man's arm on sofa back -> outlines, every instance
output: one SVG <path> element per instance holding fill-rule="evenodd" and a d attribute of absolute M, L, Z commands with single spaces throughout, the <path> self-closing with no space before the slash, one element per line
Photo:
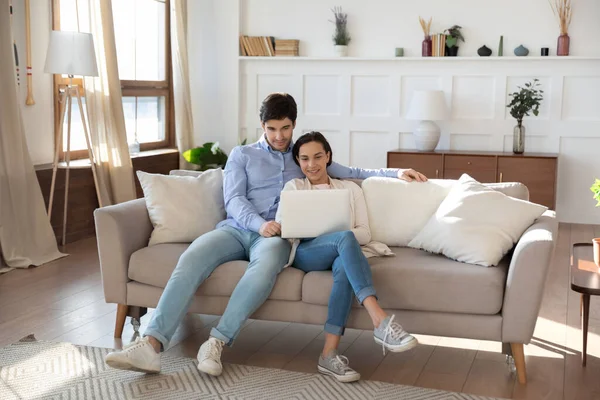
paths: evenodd
<path fill-rule="evenodd" d="M 503 320 L 502 335 L 502 341 L 506 343 L 529 343 L 534 330 L 542 299 L 549 266 L 552 261 L 558 233 L 558 223 L 554 211 L 546 211 L 522 236 L 516 246 L 512 257 L 508 273 L 502 313 Z"/>
<path fill-rule="evenodd" d="M 115 303 L 126 304 L 127 295 L 126 290 L 126 285 L 128 281 L 128 271 L 130 256 L 136 251 L 147 246 L 153 228 L 149 217 L 144 199 L 138 199 L 111 206 L 96 209 L 94 213 L 98 249 L 105 299 L 106 303 Z"/>

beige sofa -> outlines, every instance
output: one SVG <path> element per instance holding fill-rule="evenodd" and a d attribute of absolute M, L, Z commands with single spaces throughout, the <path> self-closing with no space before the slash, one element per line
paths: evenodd
<path fill-rule="evenodd" d="M 554 213 L 548 210 L 522 236 L 512 252 L 507 255 L 498 267 L 487 268 L 457 262 L 444 257 L 409 248 L 392 247 L 395 257 L 369 258 L 373 279 L 382 307 L 394 314 L 407 330 L 414 333 L 502 342 L 507 353 L 513 354 L 520 383 L 526 382 L 523 346 L 531 340 L 539 310 L 548 268 L 553 254 L 558 226 Z M 147 247 L 152 228 L 144 198 L 98 209 L 95 214 L 97 239 L 105 298 L 106 302 L 119 304 L 114 337 L 120 337 L 126 317 L 131 316 L 138 319 L 145 308 L 154 308 L 180 256 L 190 244 L 163 244 Z M 323 324 L 326 320 L 328 300 L 332 284 L 332 272 L 303 272 L 294 268 L 287 268 L 279 276 L 270 297 L 251 318 L 258 319 L 318 324 Z M 188 312 L 217 315 L 223 314 L 232 292 L 245 270 L 247 261 L 235 261 L 222 265 L 200 286 Z M 364 309 L 355 303 L 347 327 L 361 329 L 372 329 L 371 321 Z M 528 189 L 519 183 L 488 184 L 488 186 L 514 197 L 528 200 Z"/>

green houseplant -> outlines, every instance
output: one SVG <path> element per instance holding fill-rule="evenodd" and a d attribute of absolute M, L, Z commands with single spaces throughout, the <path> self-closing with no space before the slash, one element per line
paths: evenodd
<path fill-rule="evenodd" d="M 508 105 L 511 116 L 517 120 L 517 126 L 515 126 L 513 133 L 513 153 L 520 154 L 524 152 L 525 128 L 522 123 L 524 117 L 529 116 L 531 111 L 535 117 L 539 115 L 539 108 L 543 99 L 543 90 L 539 89 L 539 79 L 535 78 L 532 82 L 525 83 L 524 87 L 516 86 L 519 90 L 508 95 L 513 98 Z"/>
<path fill-rule="evenodd" d="M 600 237 L 593 239 L 593 246 L 594 260 L 597 266 L 600 268 Z M 594 183 L 590 189 L 594 194 L 593 198 L 597 201 L 596 207 L 600 207 L 600 179 L 596 178 Z"/>
<path fill-rule="evenodd" d="M 351 38 L 347 28 L 347 13 L 343 13 L 341 7 L 334 7 L 332 10 L 336 21 L 329 21 L 335 24 L 335 30 L 332 39 L 333 39 L 336 55 L 341 56 L 347 56 L 347 47 L 351 40 Z"/>
<path fill-rule="evenodd" d="M 185 151 L 182 155 L 187 162 L 198 166 L 198 170 L 203 171 L 215 168 L 224 168 L 228 158 L 226 153 L 220 148 L 218 142 L 207 142 L 200 147 L 196 147 Z"/>
<path fill-rule="evenodd" d="M 457 56 L 458 51 L 459 47 L 458 45 L 459 41 L 465 42 L 464 38 L 461 31 L 462 27 L 458 25 L 453 25 L 453 26 L 445 30 L 446 40 L 446 56 Z"/>

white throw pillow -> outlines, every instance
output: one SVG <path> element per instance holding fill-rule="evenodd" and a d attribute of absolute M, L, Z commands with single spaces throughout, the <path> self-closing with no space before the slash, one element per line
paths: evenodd
<path fill-rule="evenodd" d="M 217 223 L 226 218 L 223 196 L 223 171 L 219 169 L 212 169 L 201 173 L 198 177 L 156 174 L 137 171 L 137 175 L 142 187 L 150 219 L 154 228 L 149 241 L 149 246 L 161 243 L 189 243 L 205 233 L 215 229 Z"/>
<path fill-rule="evenodd" d="M 468 174 L 463 174 L 425 226 L 407 246 L 420 249 L 434 253 L 441 254 L 458 261 L 485 266 L 496 266 L 519 239 L 526 229 L 547 210 L 545 206 L 514 198 L 489 188 L 473 179 Z"/>
<path fill-rule="evenodd" d="M 367 206 L 372 240 L 384 243 L 390 246 L 406 246 L 417 235 L 437 209 L 457 181 L 453 180 L 431 179 L 426 182 L 408 182 L 394 178 L 372 177 L 363 181 L 362 186 Z"/>

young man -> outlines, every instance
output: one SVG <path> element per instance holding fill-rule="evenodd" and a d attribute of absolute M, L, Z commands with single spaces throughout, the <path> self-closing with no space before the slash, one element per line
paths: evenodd
<path fill-rule="evenodd" d="M 281 228 L 275 220 L 281 191 L 287 181 L 304 176 L 292 157 L 292 137 L 297 115 L 296 101 L 289 94 L 273 93 L 266 98 L 261 105 L 260 118 L 264 134 L 258 142 L 234 148 L 229 156 L 224 172 L 224 197 L 227 219 L 218 224 L 216 229 L 197 238 L 181 256 L 166 286 L 144 335 L 120 351 L 109 353 L 104 360 L 113 368 L 146 372 L 160 372 L 160 352 L 167 348 L 176 329 L 184 316 L 197 289 L 218 266 L 226 262 L 236 260 L 248 260 L 249 266 L 234 290 L 217 327 L 212 329 L 208 340 L 200 347 L 197 357 L 200 371 L 216 376 L 222 374 L 221 354 L 223 345 L 232 345 L 245 321 L 259 308 L 268 297 L 280 272 L 289 259 L 290 246 L 288 241 L 280 238 Z M 396 177 L 409 181 L 427 181 L 425 176 L 411 169 L 404 170 L 392 169 L 368 170 L 345 167 L 334 163 L 327 169 L 330 175 L 339 178 L 357 178 L 362 179 L 372 176 Z"/>

